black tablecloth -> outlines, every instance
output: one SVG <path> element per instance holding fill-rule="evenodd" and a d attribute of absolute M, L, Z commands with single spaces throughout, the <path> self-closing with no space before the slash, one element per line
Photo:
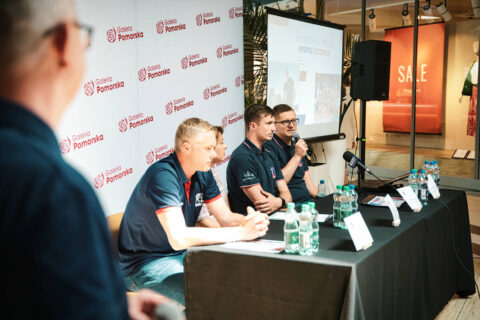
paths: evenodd
<path fill-rule="evenodd" d="M 464 268 L 473 274 L 473 266 L 467 202 L 464 191 L 442 190 L 440 201 L 433 200 L 417 214 L 404 205 L 400 209 L 401 225 L 397 228 L 391 227 L 392 217 L 387 208 L 372 207 L 360 205 L 360 209 L 374 240 L 373 246 L 365 251 L 356 252 L 347 231 L 334 228 L 330 223 L 320 224 L 320 251 L 313 256 L 262 253 L 211 246 L 198 247 L 189 249 L 185 261 L 186 311 L 189 319 L 433 319 L 454 294 L 469 295 L 474 293 L 474 281 Z M 283 240 L 283 221 L 272 221 L 266 239 Z M 332 196 L 316 200 L 319 213 L 331 213 Z M 454 252 L 453 240 L 456 246 L 458 255 L 465 267 L 461 266 Z M 450 212 L 441 202 L 450 207 Z"/>

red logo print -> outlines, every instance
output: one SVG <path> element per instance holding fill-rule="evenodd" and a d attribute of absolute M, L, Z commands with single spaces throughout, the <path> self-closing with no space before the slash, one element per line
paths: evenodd
<path fill-rule="evenodd" d="M 221 47 L 220 47 L 218 48 L 217 48 L 216 52 L 217 58 L 221 58 L 222 56 L 222 54 L 223 52 Z"/>
<path fill-rule="evenodd" d="M 197 26 L 201 26 L 202 24 L 202 19 L 203 21 L 202 16 L 202 14 L 198 14 L 196 17 L 196 22 Z"/>
<path fill-rule="evenodd" d="M 115 28 L 114 28 L 107 30 L 107 38 L 108 42 L 112 43 L 116 41 L 116 32 Z"/>
<path fill-rule="evenodd" d="M 158 34 L 162 34 L 164 31 L 164 22 L 162 21 L 158 21 L 160 22 L 157 22 L 156 26 L 156 30 Z"/>
<path fill-rule="evenodd" d="M 226 115 L 222 120 L 222 127 L 225 128 L 226 128 L 228 124 L 228 119 Z"/>
<path fill-rule="evenodd" d="M 121 132 L 125 132 L 127 130 L 128 126 L 128 120 L 125 118 L 118 122 L 119 126 L 119 131 Z"/>
<path fill-rule="evenodd" d="M 92 96 L 94 93 L 95 85 L 93 81 L 88 81 L 90 82 L 85 83 L 84 87 L 84 91 L 87 96 Z"/>
<path fill-rule="evenodd" d="M 235 86 L 238 87 L 240 86 L 241 82 L 241 80 L 239 76 L 237 78 L 236 76 L 235 82 Z"/>
<path fill-rule="evenodd" d="M 69 152 L 71 147 L 71 142 L 69 138 L 66 138 L 60 142 L 60 149 L 62 154 L 65 154 Z"/>
<path fill-rule="evenodd" d="M 235 13 L 234 8 L 230 8 L 232 9 L 229 9 L 229 17 L 230 19 L 234 19 L 235 15 Z"/>
<path fill-rule="evenodd" d="M 154 151 L 151 151 L 147 153 L 146 158 L 146 163 L 150 165 L 151 164 L 155 161 L 155 155 Z"/>
<path fill-rule="evenodd" d="M 166 104 L 165 109 L 166 114 L 170 115 L 173 111 L 173 104 L 170 100 L 170 102 Z"/>
<path fill-rule="evenodd" d="M 181 65 L 183 69 L 186 69 L 188 66 L 188 57 L 186 56 L 182 58 L 181 61 Z"/>
<path fill-rule="evenodd" d="M 104 175 L 102 174 L 100 174 L 96 177 L 95 177 L 94 181 L 94 185 L 96 189 L 100 189 L 104 184 Z"/>
<path fill-rule="evenodd" d="M 144 81 L 146 80 L 146 70 L 145 68 L 141 68 L 138 72 L 138 79 L 143 82 Z"/>
<path fill-rule="evenodd" d="M 203 93 L 204 99 L 207 100 L 208 100 L 210 96 L 210 92 L 209 88 L 206 88 Z"/>

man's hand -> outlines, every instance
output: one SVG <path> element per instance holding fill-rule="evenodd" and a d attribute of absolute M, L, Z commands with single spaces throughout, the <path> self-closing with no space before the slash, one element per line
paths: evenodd
<path fill-rule="evenodd" d="M 240 226 L 243 234 L 243 240 L 252 240 L 264 236 L 268 230 L 269 221 L 268 216 L 257 211 L 250 207 L 247 207 L 247 216 Z"/>
<path fill-rule="evenodd" d="M 257 210 L 263 213 L 270 214 L 275 212 L 282 207 L 282 201 L 281 199 L 276 197 L 270 193 L 263 190 L 260 190 L 260 192 L 264 197 L 265 195 L 265 199 L 255 201 L 254 203 L 256 210 Z"/>
<path fill-rule="evenodd" d="M 135 293 L 127 293 L 128 311 L 131 320 L 155 320 L 155 309 L 159 304 L 165 303 L 169 301 L 169 299 L 148 289 L 143 289 Z"/>
<path fill-rule="evenodd" d="M 306 143 L 303 139 L 301 139 L 297 141 L 295 145 L 295 155 L 300 157 L 301 158 L 305 157 L 307 150 L 308 152 L 308 147 Z"/>

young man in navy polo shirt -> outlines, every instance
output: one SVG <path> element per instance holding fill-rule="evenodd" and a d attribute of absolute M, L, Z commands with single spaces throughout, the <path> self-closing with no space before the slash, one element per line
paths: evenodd
<path fill-rule="evenodd" d="M 118 248 L 121 267 L 127 276 L 125 280 L 132 291 L 144 287 L 153 289 L 175 300 L 184 305 L 183 261 L 186 249 L 192 246 L 204 245 L 242 240 L 251 240 L 265 235 L 268 228 L 268 217 L 264 214 L 255 211 L 250 207 L 248 217 L 231 212 L 222 197 L 211 171 L 212 161 L 216 154 L 214 150 L 216 143 L 214 127 L 207 122 L 197 118 L 191 118 L 182 122 L 177 129 L 175 139 L 175 152 L 150 166 L 139 181 L 130 198 L 120 227 Z M 203 204 L 206 203 L 209 211 L 223 228 L 210 228 L 194 227 Z"/>
<path fill-rule="evenodd" d="M 268 106 L 256 104 L 251 106 L 246 109 L 244 116 L 247 131 L 245 140 L 240 145 L 232 154 L 227 169 L 227 180 L 230 206 L 234 211 L 246 214 L 246 207 L 254 205 L 257 210 L 269 214 L 273 213 L 285 207 L 287 202 L 291 202 L 291 196 L 283 177 L 280 165 L 272 152 L 263 146 L 265 142 L 271 140 L 275 129 L 273 111 Z"/>
<path fill-rule="evenodd" d="M 289 105 L 281 104 L 274 107 L 273 111 L 275 118 L 275 123 L 276 131 L 271 141 L 267 142 L 266 146 L 274 152 L 278 159 L 282 168 L 282 173 L 290 191 L 292 198 L 295 203 L 300 203 L 307 202 L 316 197 L 318 193 L 318 189 L 312 181 L 310 176 L 306 157 L 306 153 L 308 149 L 306 142 L 301 138 L 295 143 L 292 142 L 292 136 L 297 130 L 297 118 L 294 110 Z"/>

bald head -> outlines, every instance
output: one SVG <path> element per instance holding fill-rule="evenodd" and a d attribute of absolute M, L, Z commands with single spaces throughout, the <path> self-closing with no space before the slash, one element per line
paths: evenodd
<path fill-rule="evenodd" d="M 73 0 L 0 0 L 0 44 L 0 60 L 4 66 L 12 66 L 25 57 L 37 54 L 40 49 L 45 32 L 59 23 L 62 22 L 75 19 L 75 10 Z"/>

